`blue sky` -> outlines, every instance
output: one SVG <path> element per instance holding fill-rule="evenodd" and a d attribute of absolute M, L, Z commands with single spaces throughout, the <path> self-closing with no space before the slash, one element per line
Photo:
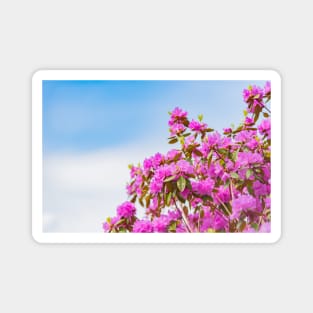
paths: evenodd
<path fill-rule="evenodd" d="M 145 141 L 150 139 L 165 142 L 168 135 L 168 128 L 167 123 L 169 116 L 167 112 L 178 106 L 188 111 L 190 116 L 196 118 L 199 113 L 204 114 L 204 120 L 211 127 L 220 131 L 232 123 L 238 124 L 242 118 L 242 112 L 245 106 L 242 100 L 242 90 L 250 84 L 264 85 L 264 82 L 250 81 L 43 81 L 43 135 L 44 153 L 50 153 L 60 151 L 85 151 L 125 144 L 135 139 L 141 138 Z"/>
<path fill-rule="evenodd" d="M 43 166 L 43 228 L 45 232 L 102 232 L 102 224 L 108 216 L 115 215 L 117 206 L 127 200 L 126 184 L 129 180 L 128 163 L 136 164 L 157 152 L 165 153 L 176 145 L 167 145 L 169 111 L 178 106 L 188 111 L 190 118 L 196 118 L 200 114 L 204 114 L 204 121 L 211 127 L 220 131 L 233 123 L 237 126 L 242 119 L 245 106 L 242 100 L 242 90 L 250 84 L 264 85 L 264 82 L 246 81 L 43 81 L 43 147 L 44 151 Z M 136 207 L 141 215 L 140 207 Z"/>

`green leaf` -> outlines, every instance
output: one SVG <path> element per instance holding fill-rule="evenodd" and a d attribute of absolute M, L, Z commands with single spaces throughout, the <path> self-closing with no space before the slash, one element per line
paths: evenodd
<path fill-rule="evenodd" d="M 132 203 L 136 203 L 135 202 L 137 198 L 137 195 L 134 195 L 132 199 L 130 200 Z"/>
<path fill-rule="evenodd" d="M 255 229 L 257 232 L 258 230 L 258 224 L 256 223 L 251 223 L 251 227 Z"/>
<path fill-rule="evenodd" d="M 234 151 L 232 155 L 233 161 L 237 161 L 239 150 L 240 152 L 240 148 L 238 148 L 235 152 Z"/>
<path fill-rule="evenodd" d="M 177 186 L 179 190 L 179 191 L 183 192 L 185 190 L 186 184 L 186 180 L 183 176 L 179 176 L 181 177 L 177 180 Z"/>
<path fill-rule="evenodd" d="M 164 185 L 164 191 L 166 186 L 166 191 L 168 192 L 172 192 L 173 190 L 173 183 L 171 182 L 166 182 Z"/>
<path fill-rule="evenodd" d="M 262 109 L 258 107 L 255 108 L 254 117 L 254 123 L 256 123 L 258 119 Z"/>
<path fill-rule="evenodd" d="M 231 177 L 235 179 L 239 179 L 239 175 L 237 173 L 233 172 L 230 174 Z"/>
<path fill-rule="evenodd" d="M 243 127 L 244 126 L 239 126 L 235 131 L 234 129 L 233 134 L 235 134 L 241 131 L 242 131 Z"/>
<path fill-rule="evenodd" d="M 139 200 L 140 205 L 143 207 L 144 207 L 143 199 L 142 196 Z"/>
<path fill-rule="evenodd" d="M 125 222 L 125 218 L 121 218 L 115 225 L 116 226 L 118 226 L 124 223 Z"/>
<path fill-rule="evenodd" d="M 176 177 L 176 175 L 171 175 L 173 176 L 170 176 L 165 179 L 164 178 L 164 182 L 168 182 L 173 181 Z"/>
<path fill-rule="evenodd" d="M 178 191 L 176 194 L 176 195 L 179 201 L 183 203 L 187 202 L 186 201 Z"/>
<path fill-rule="evenodd" d="M 172 222 L 168 228 L 168 231 L 171 232 L 176 232 L 176 222 L 173 222 L 173 224 Z"/>
<path fill-rule="evenodd" d="M 204 130 L 207 132 L 213 132 L 215 130 L 211 128 L 208 128 Z"/>
<path fill-rule="evenodd" d="M 201 151 L 197 149 L 195 149 L 194 148 L 193 153 L 200 157 L 204 156 L 203 155 Z"/>
<path fill-rule="evenodd" d="M 218 152 L 225 155 L 227 152 L 228 154 L 228 150 L 224 148 L 220 148 L 222 149 L 218 149 Z"/>
<path fill-rule="evenodd" d="M 248 113 L 247 110 L 244 110 L 243 113 L 245 117 L 249 114 Z"/>
<path fill-rule="evenodd" d="M 199 114 L 201 115 L 198 115 L 198 120 L 201 122 L 203 119 L 203 114 Z"/>
<path fill-rule="evenodd" d="M 149 194 L 146 198 L 146 207 L 148 208 L 150 204 L 151 198 L 152 196 Z"/>
<path fill-rule="evenodd" d="M 200 212 L 200 218 L 202 219 L 204 217 L 205 213 L 203 209 L 201 209 Z"/>
<path fill-rule="evenodd" d="M 246 172 L 246 178 L 249 179 L 253 174 L 253 170 L 252 169 L 248 169 Z"/>
<path fill-rule="evenodd" d="M 166 206 L 170 206 L 171 199 L 172 197 L 172 193 L 170 192 L 166 194 L 165 197 L 165 202 Z"/>
<path fill-rule="evenodd" d="M 179 142 L 182 144 L 180 145 L 184 145 L 185 141 L 185 139 L 182 135 L 182 137 L 179 137 Z"/>
<path fill-rule="evenodd" d="M 181 156 L 182 156 L 182 152 L 178 153 L 174 158 L 173 161 L 177 161 L 180 160 Z"/>
<path fill-rule="evenodd" d="M 254 194 L 254 190 L 253 189 L 252 184 L 247 184 L 247 189 L 250 195 L 255 196 Z"/>
<path fill-rule="evenodd" d="M 175 138 L 171 140 L 167 143 L 169 143 L 171 145 L 179 141 L 177 140 L 179 139 Z"/>
<path fill-rule="evenodd" d="M 208 164 L 207 162 L 208 166 L 209 167 L 212 161 L 213 154 L 213 150 L 211 150 L 208 155 L 207 160 L 208 158 Z"/>
<path fill-rule="evenodd" d="M 178 142 L 178 139 L 176 138 L 171 139 L 168 143 L 170 144 L 173 144 Z"/>
<path fill-rule="evenodd" d="M 246 225 L 246 222 L 244 221 L 240 221 L 242 222 L 239 222 L 238 226 L 238 230 L 241 232 L 245 229 Z"/>

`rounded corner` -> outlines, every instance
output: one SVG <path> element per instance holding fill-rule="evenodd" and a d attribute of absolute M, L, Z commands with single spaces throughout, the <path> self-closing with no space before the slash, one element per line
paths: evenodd
<path fill-rule="evenodd" d="M 36 70 L 33 72 L 31 78 L 32 76 L 32 81 L 33 83 L 38 80 L 41 80 L 43 75 L 46 71 L 41 69 L 37 69 L 39 70 Z"/>
<path fill-rule="evenodd" d="M 41 239 L 41 237 L 37 232 L 33 231 L 32 232 L 31 236 L 33 241 L 37 244 L 42 244 L 43 242 Z"/>
<path fill-rule="evenodd" d="M 282 80 L 282 75 L 280 71 L 276 69 L 271 69 L 269 70 L 271 77 L 271 79 L 274 79 L 280 82 L 281 84 Z"/>
<path fill-rule="evenodd" d="M 274 234 L 273 235 L 271 242 L 271 244 L 276 244 L 280 242 L 282 238 L 282 232 L 280 231 Z"/>

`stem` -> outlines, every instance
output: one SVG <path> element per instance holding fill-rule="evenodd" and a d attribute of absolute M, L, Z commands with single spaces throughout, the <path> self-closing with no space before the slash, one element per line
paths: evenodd
<path fill-rule="evenodd" d="M 229 215 L 230 217 L 231 214 L 226 206 L 217 195 L 216 197 L 219 201 L 221 205 L 225 208 L 226 211 Z"/>
<path fill-rule="evenodd" d="M 231 214 L 226 206 L 217 195 L 216 197 L 219 201 L 220 203 L 225 209 L 228 214 L 228 224 L 230 230 L 230 224 L 231 220 L 230 222 L 230 216 Z"/>
<path fill-rule="evenodd" d="M 221 159 L 226 163 L 224 159 L 219 153 L 216 149 L 213 149 L 213 151 L 217 154 L 220 159 Z"/>
<path fill-rule="evenodd" d="M 232 201 L 234 198 L 233 189 L 232 180 L 233 179 L 229 178 L 230 180 L 230 184 L 229 184 Z"/>
<path fill-rule="evenodd" d="M 200 212 L 199 215 L 197 228 L 197 232 L 200 232 L 200 221 L 201 217 L 200 216 Z"/>
<path fill-rule="evenodd" d="M 185 225 L 189 233 L 192 233 L 192 231 L 187 219 L 184 212 L 178 208 L 177 204 L 174 198 L 174 203 L 177 210 L 179 212 L 182 214 L 182 218 Z"/>
<path fill-rule="evenodd" d="M 264 107 L 270 114 L 271 112 L 271 110 L 269 109 L 264 105 Z"/>

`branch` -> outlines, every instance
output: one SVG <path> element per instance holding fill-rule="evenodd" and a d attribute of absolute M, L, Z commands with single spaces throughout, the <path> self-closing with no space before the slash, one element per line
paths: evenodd
<path fill-rule="evenodd" d="M 184 211 L 179 209 L 175 200 L 174 198 L 174 203 L 177 210 L 179 212 L 182 214 L 182 218 L 185 225 L 189 233 L 192 233 L 192 230 L 185 215 Z"/>

